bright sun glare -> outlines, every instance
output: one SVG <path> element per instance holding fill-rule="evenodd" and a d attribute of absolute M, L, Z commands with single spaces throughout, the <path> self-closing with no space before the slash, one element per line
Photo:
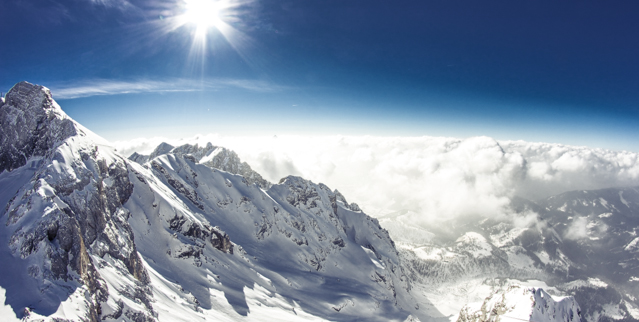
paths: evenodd
<path fill-rule="evenodd" d="M 211 0 L 185 0 L 185 7 L 186 11 L 184 17 L 187 22 L 195 24 L 198 29 L 204 29 L 215 26 L 219 24 L 220 5 L 217 1 Z"/>
<path fill-rule="evenodd" d="M 179 28 L 186 27 L 182 30 L 189 32 L 192 38 L 191 48 L 189 54 L 189 61 L 194 62 L 201 59 L 202 65 L 208 52 L 213 49 L 213 43 L 219 43 L 223 40 L 218 36 L 220 36 L 237 51 L 240 47 L 237 43 L 237 39 L 242 37 L 242 33 L 233 27 L 231 23 L 239 21 L 238 5 L 239 1 L 235 0 L 178 0 L 178 8 L 179 12 L 171 22 L 171 31 Z"/>

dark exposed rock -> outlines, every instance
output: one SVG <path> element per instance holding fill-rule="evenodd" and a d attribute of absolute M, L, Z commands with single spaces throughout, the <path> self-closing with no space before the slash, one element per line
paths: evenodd
<path fill-rule="evenodd" d="M 150 322 L 155 321 L 155 318 L 146 314 L 142 312 L 127 311 L 126 310 L 125 315 L 130 321 L 139 322 Z"/>
<path fill-rule="evenodd" d="M 202 249 L 198 247 L 195 247 L 191 245 L 186 245 L 182 247 L 173 252 L 174 256 L 178 258 L 189 258 L 191 257 L 198 258 L 200 257 L 202 253 Z"/>
<path fill-rule="evenodd" d="M 53 241 L 57 235 L 58 228 L 58 222 L 50 222 L 47 228 L 47 237 L 49 241 Z"/>
<path fill-rule="evenodd" d="M 337 238 L 332 241 L 333 244 L 338 246 L 341 247 L 345 247 L 345 245 L 344 240 L 340 238 Z"/>
<path fill-rule="evenodd" d="M 50 92 L 47 88 L 26 82 L 22 82 L 15 85 L 7 94 L 5 98 L 6 102 L 0 108 L 0 158 L 0 172 L 5 170 L 10 171 L 26 164 L 27 159 L 34 156 L 42 156 L 57 143 L 79 132 L 73 123 L 53 100 Z"/>
<path fill-rule="evenodd" d="M 189 223 L 188 228 L 184 231 L 184 235 L 195 238 L 196 239 L 202 239 L 208 236 L 210 234 L 201 228 L 203 227 L 196 223 Z"/>
<path fill-rule="evenodd" d="M 180 231 L 181 230 L 183 225 L 186 221 L 186 219 L 182 216 L 177 216 L 177 215 L 170 220 L 169 221 L 169 226 L 172 230 L 176 231 Z"/>
<path fill-rule="evenodd" d="M 233 245 L 229 237 L 229 235 L 214 228 L 211 231 L 211 242 L 212 246 L 219 250 L 228 253 L 233 254 Z"/>

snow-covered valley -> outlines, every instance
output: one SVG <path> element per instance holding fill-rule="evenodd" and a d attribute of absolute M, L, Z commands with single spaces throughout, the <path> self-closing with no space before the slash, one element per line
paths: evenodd
<path fill-rule="evenodd" d="M 366 208 L 347 202 L 348 197 L 324 184 L 290 175 L 271 183 L 233 151 L 213 144 L 160 144 L 149 154 L 121 155 L 112 145 L 67 116 L 44 87 L 20 82 L 0 102 L 0 257 L 0 314 L 4 320 L 97 321 L 492 321 L 507 319 L 531 321 L 639 321 L 639 187 L 570 191 L 532 201 L 518 196 L 508 199 L 509 216 L 460 216 L 434 222 L 415 220 L 417 214 L 408 209 L 367 216 Z"/>

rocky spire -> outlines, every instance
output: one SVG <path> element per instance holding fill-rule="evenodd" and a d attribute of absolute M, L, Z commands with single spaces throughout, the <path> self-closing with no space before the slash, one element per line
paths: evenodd
<path fill-rule="evenodd" d="M 58 142 L 78 133 L 77 128 L 74 123 L 60 108 L 52 98 L 49 90 L 45 87 L 24 82 L 19 82 L 7 94 L 2 105 L 0 103 L 0 172 L 5 170 L 10 171 L 24 165 L 30 156 L 41 156 Z"/>

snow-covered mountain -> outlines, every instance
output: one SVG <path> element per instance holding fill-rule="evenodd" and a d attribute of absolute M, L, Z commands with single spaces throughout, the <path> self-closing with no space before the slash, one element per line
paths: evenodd
<path fill-rule="evenodd" d="M 0 212 L 0 293 L 11 310 L 3 306 L 2 312 L 12 311 L 23 320 L 124 321 L 259 321 L 288 320 L 379 321 L 428 319 L 428 303 L 412 297 L 412 287 L 394 243 L 376 219 L 369 217 L 337 191 L 298 177 L 285 177 L 277 185 L 266 182 L 231 151 L 213 146 L 161 146 L 149 156 L 132 156 L 133 161 L 121 156 L 103 140 L 68 117 L 55 102 L 47 88 L 22 82 L 12 88 L 0 106 L 0 204 L 6 205 Z"/>

